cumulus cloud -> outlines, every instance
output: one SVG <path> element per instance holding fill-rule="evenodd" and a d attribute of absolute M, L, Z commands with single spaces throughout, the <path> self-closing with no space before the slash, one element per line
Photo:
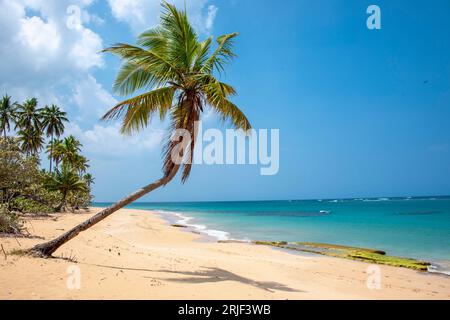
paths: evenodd
<path fill-rule="evenodd" d="M 89 75 L 87 77 L 76 84 L 73 94 L 73 98 L 79 112 L 79 120 L 87 121 L 88 118 L 95 122 L 97 120 L 108 110 L 117 104 L 117 100 L 106 90 L 97 81 L 93 76 Z"/>
<path fill-rule="evenodd" d="M 129 24 L 135 33 L 139 33 L 146 29 L 156 26 L 159 21 L 159 17 L 161 9 L 160 0 L 108 0 L 113 16 L 118 20 Z M 173 0 L 169 2 L 180 8 L 184 8 L 185 4 L 190 18 L 193 25 L 199 32 L 207 34 L 211 32 L 217 11 L 217 7 L 213 5 L 208 6 L 209 0 L 192 0 L 188 1 L 182 0 Z"/>
<path fill-rule="evenodd" d="M 62 92 L 87 76 L 92 69 L 103 66 L 103 59 L 99 52 L 103 46 L 101 37 L 83 24 L 83 12 L 87 12 L 87 7 L 91 4 L 92 0 L 0 0 L 0 50 L 2 59 L 0 61 L 0 91 L 12 94 L 16 93 L 15 99 L 21 99 L 32 96 L 36 96 L 45 103 L 54 103 L 63 100 Z M 69 21 L 77 22 L 76 27 L 70 27 Z M 68 11 L 69 7 L 78 9 L 72 12 Z"/>
<path fill-rule="evenodd" d="M 39 53 L 41 51 L 52 54 L 59 49 L 61 38 L 56 26 L 52 21 L 46 23 L 39 17 L 34 16 L 30 18 L 23 18 L 22 21 L 20 30 L 17 38 L 20 42 L 25 48 L 29 49 L 35 53 Z"/>
<path fill-rule="evenodd" d="M 97 158 L 103 156 L 108 158 L 115 157 L 113 158 L 127 157 L 144 152 L 149 152 L 158 149 L 164 136 L 164 130 L 153 128 L 147 128 L 138 135 L 126 136 L 120 134 L 120 124 L 118 123 L 101 125 L 97 124 L 92 129 L 86 130 L 81 129 L 79 125 L 72 123 L 67 127 L 66 134 L 72 134 L 78 138 L 83 145 L 83 149 L 87 155 Z"/>

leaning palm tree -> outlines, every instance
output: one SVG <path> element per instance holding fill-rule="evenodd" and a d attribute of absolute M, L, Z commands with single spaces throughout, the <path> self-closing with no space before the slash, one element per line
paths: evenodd
<path fill-rule="evenodd" d="M 150 120 L 157 114 L 162 119 L 168 116 L 171 122 L 171 129 L 179 129 L 189 132 L 191 136 L 190 142 L 183 146 L 169 138 L 164 149 L 163 176 L 158 180 L 140 189 L 53 240 L 30 249 L 32 253 L 39 256 L 49 256 L 62 245 L 83 231 L 89 228 L 121 208 L 154 190 L 167 184 L 174 178 L 180 168 L 182 169 L 182 182 L 186 181 L 190 173 L 195 141 L 196 123 L 207 106 L 211 107 L 226 120 L 230 120 L 235 127 L 246 131 L 251 128 L 250 123 L 238 107 L 228 99 L 236 93 L 232 86 L 219 81 L 213 74 L 221 71 L 229 60 L 235 56 L 232 50 L 232 43 L 237 33 L 217 37 L 217 45 L 213 48 L 213 39 L 209 38 L 201 42 L 189 22 L 185 11 L 179 11 L 173 6 L 164 2 L 160 25 L 141 34 L 138 39 L 138 46 L 120 43 L 103 51 L 112 53 L 123 59 L 124 63 L 117 76 L 113 87 L 118 94 L 127 95 L 143 90 L 144 93 L 121 102 L 104 115 L 103 119 L 123 119 L 121 132 L 127 134 L 138 131 L 147 126 Z M 184 160 L 180 163 L 172 160 L 172 154 L 179 154 Z"/>
<path fill-rule="evenodd" d="M 60 212 L 65 205 L 66 199 L 69 192 L 84 191 L 87 187 L 85 181 L 79 177 L 75 170 L 68 164 L 63 164 L 61 170 L 49 175 L 44 183 L 45 186 L 51 191 L 59 191 L 61 194 L 61 199 L 59 205 L 55 209 L 56 212 Z"/>
<path fill-rule="evenodd" d="M 38 108 L 38 102 L 36 98 L 32 98 L 27 100 L 22 104 L 18 104 L 16 113 L 17 115 L 16 128 L 19 128 L 23 130 L 32 130 L 30 129 L 40 130 L 42 125 L 41 120 L 41 109 Z"/>
<path fill-rule="evenodd" d="M 1 100 L 0 103 L 0 132 L 3 132 L 4 138 L 6 138 L 6 133 L 10 130 L 11 126 L 11 122 L 15 121 L 16 112 L 15 114 L 16 103 L 11 101 L 11 97 L 6 94 Z"/>
<path fill-rule="evenodd" d="M 53 143 L 55 135 L 58 138 L 63 134 L 64 130 L 64 122 L 68 122 L 67 116 L 66 112 L 61 111 L 57 106 L 53 104 L 49 107 L 47 106 L 43 108 L 41 112 L 42 120 L 42 127 L 45 131 L 47 136 L 51 138 L 49 145 L 50 148 L 49 153 L 50 166 L 49 171 L 52 172 L 53 152 Z"/>
<path fill-rule="evenodd" d="M 41 132 L 37 129 L 33 128 L 23 129 L 18 132 L 18 141 L 21 149 L 25 152 L 27 156 L 35 155 L 42 149 L 44 142 Z"/>

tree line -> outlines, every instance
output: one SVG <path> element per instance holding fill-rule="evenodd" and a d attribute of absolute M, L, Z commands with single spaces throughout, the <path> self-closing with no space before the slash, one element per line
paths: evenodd
<path fill-rule="evenodd" d="M 65 124 L 69 122 L 67 114 L 54 104 L 40 108 L 36 98 L 28 99 L 22 103 L 15 102 L 7 93 L 0 101 L 0 161 L 1 165 L 0 176 L 0 233 L 9 232 L 19 233 L 21 228 L 17 218 L 22 214 L 38 214 L 68 210 L 74 211 L 81 208 L 86 208 L 91 202 L 91 187 L 94 180 L 91 174 L 87 172 L 89 168 L 89 160 L 81 154 L 82 144 L 72 135 L 63 138 L 65 128 Z M 49 159 L 49 170 L 41 168 L 41 157 L 44 153 Z"/>

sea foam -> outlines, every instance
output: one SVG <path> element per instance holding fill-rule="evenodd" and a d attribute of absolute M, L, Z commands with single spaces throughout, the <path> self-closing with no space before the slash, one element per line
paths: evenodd
<path fill-rule="evenodd" d="M 173 219 L 175 223 L 184 226 L 193 230 L 199 233 L 213 238 L 220 241 L 230 240 L 230 235 L 228 232 L 220 230 L 208 229 L 206 225 L 190 223 L 195 218 L 184 214 L 177 212 L 162 210 L 155 210 L 160 214 L 168 218 L 172 223 Z"/>

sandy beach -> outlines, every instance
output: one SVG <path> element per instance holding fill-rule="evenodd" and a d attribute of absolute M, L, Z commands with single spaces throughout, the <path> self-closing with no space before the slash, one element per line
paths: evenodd
<path fill-rule="evenodd" d="M 43 259 L 0 253 L 0 299 L 450 299 L 450 277 L 379 265 L 381 282 L 380 289 L 369 289 L 367 285 L 369 264 L 342 259 L 319 256 L 307 256 L 285 252 L 270 247 L 239 243 L 216 243 L 184 229 L 174 227 L 152 212 L 127 209 L 122 209 L 61 247 L 54 255 L 59 259 Z M 26 219 L 25 224 L 31 234 L 49 239 L 72 227 L 100 209 L 92 208 L 89 213 L 75 214 L 61 214 L 42 219 Z M 1 243 L 7 253 L 14 249 L 26 248 L 43 241 L 42 239 L 10 238 L 0 238 Z"/>

